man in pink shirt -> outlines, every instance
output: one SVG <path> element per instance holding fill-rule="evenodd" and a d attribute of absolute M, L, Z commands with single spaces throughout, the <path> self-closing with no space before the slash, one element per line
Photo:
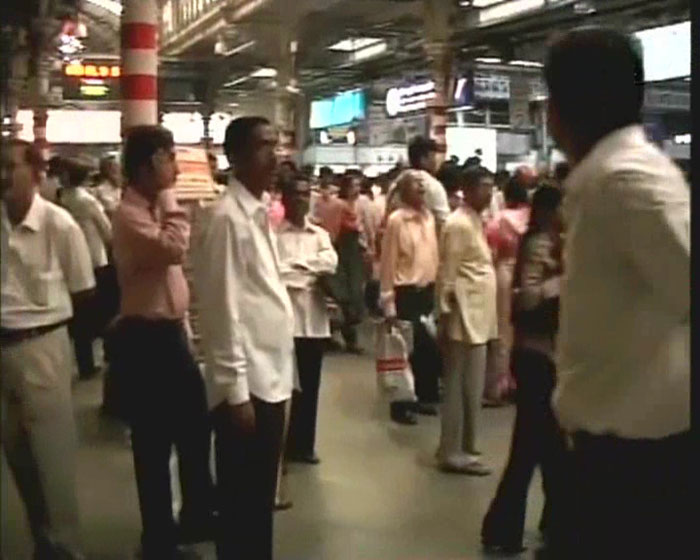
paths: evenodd
<path fill-rule="evenodd" d="M 177 542 L 205 541 L 210 530 L 212 489 L 209 461 L 210 432 L 203 379 L 190 350 L 185 324 L 189 300 L 189 292 L 182 266 L 188 249 L 190 229 L 186 213 L 177 203 L 174 187 L 178 172 L 172 134 L 164 128 L 155 126 L 138 126 L 129 130 L 124 149 L 124 166 L 128 185 L 113 218 L 113 249 L 121 295 L 121 311 L 115 337 L 115 370 L 121 379 L 126 415 L 132 430 L 132 444 L 143 530 L 142 537 L 143 559 L 166 560 L 178 558 Z M 179 518 L 179 535 L 173 518 L 169 461 L 173 444 L 177 449 L 182 487 L 183 505 Z"/>

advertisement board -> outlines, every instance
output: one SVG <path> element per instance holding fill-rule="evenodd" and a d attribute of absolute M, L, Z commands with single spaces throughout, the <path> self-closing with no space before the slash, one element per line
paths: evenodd
<path fill-rule="evenodd" d="M 215 185 L 211 173 L 206 152 L 203 148 L 191 146 L 176 146 L 176 159 L 179 170 L 179 174 L 177 178 L 176 189 L 178 199 L 185 200 L 198 200 L 215 198 L 216 194 Z"/>

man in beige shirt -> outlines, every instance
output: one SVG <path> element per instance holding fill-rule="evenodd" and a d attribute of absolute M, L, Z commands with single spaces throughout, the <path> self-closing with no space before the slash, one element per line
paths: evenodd
<path fill-rule="evenodd" d="M 485 236 L 481 213 L 489 205 L 493 188 L 493 174 L 483 167 L 473 167 L 464 172 L 464 204 L 449 217 L 442 232 L 440 244 L 440 271 L 438 277 L 437 299 L 441 315 L 440 324 L 441 336 L 446 339 L 445 393 L 441 421 L 441 434 L 438 459 L 443 470 L 476 475 L 487 475 L 491 471 L 481 463 L 478 448 L 478 426 L 486 367 L 487 343 L 497 337 L 496 280 L 491 253 Z"/>
<path fill-rule="evenodd" d="M 434 218 L 424 202 L 423 184 L 417 171 L 410 170 L 404 173 L 397 184 L 398 193 L 402 205 L 390 215 L 383 241 L 380 269 L 380 299 L 385 316 L 391 321 L 397 318 L 412 322 L 414 334 L 414 347 L 410 359 L 418 401 L 417 408 L 412 403 L 400 402 L 392 403 L 391 416 L 394 421 L 404 424 L 416 424 L 411 411 L 415 410 L 420 414 L 437 415 L 438 379 L 441 367 L 441 356 L 433 338 L 428 333 L 420 317 L 431 315 L 434 302 L 434 286 L 438 265 L 438 250 Z"/>

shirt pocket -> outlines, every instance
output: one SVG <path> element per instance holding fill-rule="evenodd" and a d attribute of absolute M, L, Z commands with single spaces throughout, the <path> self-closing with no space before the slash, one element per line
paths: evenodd
<path fill-rule="evenodd" d="M 58 270 L 54 270 L 34 274 L 27 284 L 28 288 L 28 295 L 32 302 L 37 305 L 43 307 L 55 306 L 60 300 L 62 294 L 65 290 L 63 286 L 63 278 L 62 273 Z"/>

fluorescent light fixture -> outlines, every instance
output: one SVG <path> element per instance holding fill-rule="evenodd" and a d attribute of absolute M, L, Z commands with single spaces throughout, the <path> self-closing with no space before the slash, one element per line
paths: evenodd
<path fill-rule="evenodd" d="M 249 76 L 252 78 L 273 78 L 277 76 L 277 70 L 273 68 L 267 67 L 263 67 L 251 72 Z"/>
<path fill-rule="evenodd" d="M 540 8 L 545 5 L 545 0 L 513 0 L 506 2 L 497 4 L 487 8 L 482 9 L 478 14 L 479 18 L 479 24 L 483 24 L 492 23 L 496 21 L 506 19 L 514 16 L 520 14 Z"/>
<path fill-rule="evenodd" d="M 113 15 L 120 16 L 122 11 L 122 5 L 120 2 L 112 0 L 87 0 L 88 2 L 104 9 L 112 13 Z"/>
<path fill-rule="evenodd" d="M 344 52 L 353 52 L 361 50 L 380 42 L 381 40 L 377 38 L 363 37 L 356 38 L 350 38 L 342 40 L 328 47 L 329 50 Z"/>
<path fill-rule="evenodd" d="M 221 54 L 221 56 L 226 57 L 245 51 L 257 43 L 255 40 L 250 40 L 227 51 L 215 54 Z"/>
<path fill-rule="evenodd" d="M 457 82 L 457 84 L 455 89 L 454 98 L 455 100 L 459 100 L 461 97 L 465 86 L 467 81 L 466 78 L 460 78 Z"/>
<path fill-rule="evenodd" d="M 542 68 L 544 65 L 541 63 L 532 61 L 516 60 L 512 60 L 507 63 L 512 66 L 528 67 L 537 68 Z"/>
<path fill-rule="evenodd" d="M 387 48 L 387 43 L 384 41 L 380 41 L 380 42 L 356 51 L 352 52 L 352 59 L 356 62 L 374 57 L 386 52 Z"/>
<path fill-rule="evenodd" d="M 232 87 L 241 83 L 248 81 L 250 77 L 248 76 L 244 76 L 233 80 L 226 83 L 221 87 L 225 88 Z"/>
<path fill-rule="evenodd" d="M 475 59 L 475 62 L 479 63 L 490 64 L 499 64 L 503 62 L 501 58 L 495 57 L 480 57 Z"/>
<path fill-rule="evenodd" d="M 505 0 L 460 0 L 460 6 L 465 7 L 482 8 L 490 6 L 499 3 L 501 3 Z"/>

